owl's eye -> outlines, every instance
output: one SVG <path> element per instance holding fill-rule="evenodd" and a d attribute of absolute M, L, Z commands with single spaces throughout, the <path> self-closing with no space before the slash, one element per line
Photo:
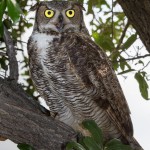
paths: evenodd
<path fill-rule="evenodd" d="M 67 10 L 66 13 L 67 17 L 71 18 L 74 17 L 75 13 L 75 11 L 73 10 Z"/>
<path fill-rule="evenodd" d="M 45 13 L 44 13 L 47 18 L 52 18 L 54 15 L 54 11 L 52 10 L 45 10 Z"/>

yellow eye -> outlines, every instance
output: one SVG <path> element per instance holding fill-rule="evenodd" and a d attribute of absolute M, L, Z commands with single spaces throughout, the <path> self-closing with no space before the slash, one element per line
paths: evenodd
<path fill-rule="evenodd" d="M 75 13 L 75 11 L 73 10 L 67 10 L 66 13 L 67 17 L 71 18 L 74 17 Z"/>
<path fill-rule="evenodd" d="M 46 10 L 45 13 L 44 13 L 47 18 L 52 18 L 54 15 L 54 11 L 52 10 Z"/>

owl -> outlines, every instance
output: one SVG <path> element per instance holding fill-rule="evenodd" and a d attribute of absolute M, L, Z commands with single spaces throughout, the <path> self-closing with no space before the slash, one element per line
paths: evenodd
<path fill-rule="evenodd" d="M 55 118 L 70 126 L 77 131 L 81 131 L 84 135 L 86 132 L 81 125 L 81 122 L 86 119 L 91 119 L 95 121 L 102 130 L 106 139 L 116 138 L 121 140 L 124 144 L 130 144 L 134 150 L 142 150 L 141 146 L 138 143 L 133 136 L 133 130 L 129 108 L 121 88 L 111 64 L 103 50 L 92 40 L 84 23 L 83 12 L 84 9 L 82 5 L 76 2 L 45 1 L 38 3 L 32 7 L 32 10 L 36 10 L 35 25 L 32 34 L 29 39 L 28 44 L 29 66 L 32 81 L 40 95 L 46 102 L 49 108 L 51 113 L 56 114 Z"/>

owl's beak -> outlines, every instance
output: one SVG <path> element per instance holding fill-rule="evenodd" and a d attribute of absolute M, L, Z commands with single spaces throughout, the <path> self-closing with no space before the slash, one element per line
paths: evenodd
<path fill-rule="evenodd" d="M 56 25 L 56 29 L 57 28 L 59 32 L 61 32 L 64 26 L 63 16 L 60 12 L 59 18 L 58 16 L 58 21 Z"/>

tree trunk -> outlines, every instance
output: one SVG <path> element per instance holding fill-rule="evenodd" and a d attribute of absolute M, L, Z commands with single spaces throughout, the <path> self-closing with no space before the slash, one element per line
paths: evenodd
<path fill-rule="evenodd" d="M 121 5 L 124 12 L 128 18 L 130 22 L 133 26 L 139 35 L 148 52 L 150 53 L 150 1 L 148 0 L 117 0 L 120 5 Z"/>
<path fill-rule="evenodd" d="M 35 149 L 40 150 L 61 150 L 64 144 L 72 139 L 75 139 L 76 135 L 75 131 L 66 125 L 60 122 L 55 120 L 49 116 L 44 115 L 40 110 L 39 105 L 39 104 L 25 93 L 21 87 L 21 86 L 16 84 L 15 82 L 9 81 L 5 79 L 0 78 L 0 135 L 9 139 L 15 142 L 16 143 L 25 143 L 30 145 L 34 147 Z"/>

